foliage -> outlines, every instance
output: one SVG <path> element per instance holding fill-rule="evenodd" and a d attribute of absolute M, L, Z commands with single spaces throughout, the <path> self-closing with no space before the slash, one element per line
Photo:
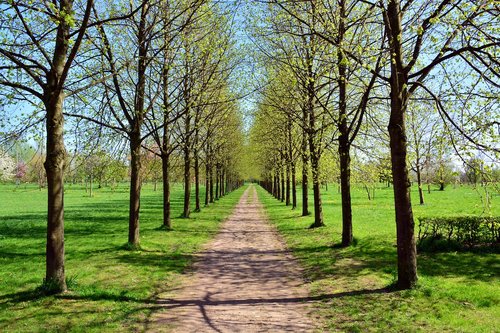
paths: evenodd
<path fill-rule="evenodd" d="M 11 180 L 15 175 L 15 171 L 16 165 L 14 159 L 7 154 L 7 153 L 0 149 L 0 180 L 4 181 Z"/>
<path fill-rule="evenodd" d="M 417 246 L 422 250 L 426 250 L 439 249 L 438 243 L 441 241 L 451 244 L 457 245 L 461 248 L 465 248 L 472 249 L 479 246 L 490 245 L 499 247 L 500 243 L 500 217 L 462 216 L 455 217 L 420 217 L 418 225 L 418 242 Z"/>
<path fill-rule="evenodd" d="M 26 176 L 27 172 L 27 166 L 23 161 L 19 161 L 17 164 L 16 169 L 15 178 L 20 181 Z"/>

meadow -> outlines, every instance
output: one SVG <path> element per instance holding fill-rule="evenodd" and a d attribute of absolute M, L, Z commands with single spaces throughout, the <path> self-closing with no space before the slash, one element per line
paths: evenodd
<path fill-rule="evenodd" d="M 158 308 L 154 298 L 157 294 L 175 290 L 179 285 L 180 275 L 189 268 L 195 254 L 217 231 L 220 224 L 231 212 L 246 186 L 235 191 L 188 219 L 180 218 L 183 194 L 182 186 L 176 185 L 172 192 L 173 231 L 162 230 L 161 187 L 156 192 L 149 183 L 144 186 L 141 204 L 141 252 L 126 249 L 128 218 L 128 187 L 121 183 L 117 189 L 95 189 L 91 198 L 80 185 L 67 185 L 65 190 L 66 252 L 66 270 L 70 292 L 60 295 L 46 296 L 40 289 L 45 267 L 46 192 L 33 185 L 0 185 L 0 332 L 107 332 L 142 331 L 147 327 L 149 318 Z M 270 218 L 304 268 L 312 299 L 319 300 L 312 313 L 325 331 L 354 332 L 495 332 L 500 325 L 500 254 L 493 251 L 420 253 L 418 257 L 419 283 L 415 290 L 397 291 L 391 287 L 396 277 L 395 227 L 392 188 L 380 187 L 375 191 L 375 199 L 369 201 L 363 188 L 352 188 L 355 246 L 340 249 L 341 227 L 340 194 L 335 186 L 329 186 L 328 191 L 322 190 L 326 228 L 309 229 L 313 216 L 301 217 L 299 209 L 292 210 L 258 187 L 258 193 Z M 415 217 L 432 216 L 481 215 L 485 207 L 481 200 L 483 191 L 466 186 L 449 186 L 443 191 L 434 190 L 426 198 L 426 205 L 414 204 Z M 500 216 L 500 196 L 493 194 L 488 215 Z M 414 188 L 413 199 L 418 196 Z"/>
<path fill-rule="evenodd" d="M 219 225 L 231 212 L 244 189 L 236 190 L 187 219 L 179 218 L 182 208 L 183 190 L 181 185 L 174 186 L 172 193 L 172 203 L 173 231 L 162 230 L 162 190 L 153 191 L 153 186 L 146 184 L 143 189 L 141 200 L 141 251 L 131 251 L 126 248 L 128 229 L 128 187 L 123 183 L 114 190 L 107 188 L 95 189 L 91 198 L 81 186 L 67 184 L 65 188 L 65 236 L 66 258 L 65 268 L 70 291 L 62 295 L 45 296 L 40 289 L 45 272 L 46 205 L 46 190 L 41 191 L 34 185 L 0 185 L 0 332 L 93 332 L 97 331 L 116 332 L 143 330 L 151 314 L 156 310 L 155 295 L 175 288 L 178 284 L 181 273 L 185 271 L 193 261 L 193 255 L 217 232 Z"/>
<path fill-rule="evenodd" d="M 344 248 L 339 247 L 341 236 L 341 216 L 340 195 L 336 187 L 330 186 L 322 195 L 326 228 L 308 229 L 313 221 L 313 216 L 301 217 L 300 194 L 297 210 L 292 210 L 259 187 L 259 196 L 266 208 L 270 220 L 274 223 L 293 253 L 303 265 L 313 298 L 321 300 L 320 305 L 314 309 L 314 315 L 329 332 L 496 332 L 500 326 L 500 255 L 494 251 L 419 253 L 418 258 L 419 283 L 415 290 L 397 291 L 391 287 L 396 278 L 396 246 L 393 195 L 392 188 L 381 187 L 376 190 L 374 200 L 368 200 L 366 193 L 362 188 L 353 187 L 352 195 L 355 246 Z M 443 216 L 478 215 L 483 213 L 484 205 L 481 199 L 484 189 L 474 189 L 468 186 L 448 186 L 444 191 L 432 190 L 430 194 L 425 193 L 426 205 L 419 206 L 417 188 L 412 189 L 414 216 Z M 500 194 L 493 194 L 488 214 L 500 217 Z M 312 201 L 312 192 L 308 196 Z"/>

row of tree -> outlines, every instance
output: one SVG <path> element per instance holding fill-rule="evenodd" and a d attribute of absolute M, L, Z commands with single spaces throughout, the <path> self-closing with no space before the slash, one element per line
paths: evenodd
<path fill-rule="evenodd" d="M 359 162 L 355 165 L 369 165 L 389 153 L 390 178 L 394 191 L 396 218 L 398 266 L 398 286 L 403 289 L 413 287 L 417 281 L 417 269 L 414 224 L 410 194 L 410 169 L 414 170 L 420 190 L 420 202 L 424 202 L 422 187 L 422 171 L 432 169 L 441 174 L 441 183 L 444 187 L 444 173 L 451 151 L 460 153 L 466 163 L 481 148 L 483 158 L 498 161 L 498 121 L 500 76 L 498 55 L 499 39 L 498 5 L 490 1 L 474 3 L 462 1 L 372 1 L 346 0 L 290 1 L 270 0 L 254 9 L 261 21 L 253 26 L 252 32 L 259 52 L 256 57 L 262 64 L 261 80 L 265 81 L 252 130 L 254 152 L 260 162 L 262 184 L 275 195 L 288 203 L 292 192 L 292 207 L 296 206 L 295 183 L 297 165 L 301 167 L 302 199 L 302 215 L 308 215 L 308 182 L 311 174 L 314 199 L 314 221 L 311 228 L 324 226 L 320 189 L 322 173 L 331 174 L 333 169 L 321 170 L 326 153 L 336 152 L 334 159 L 338 163 L 342 203 L 342 246 L 352 245 L 351 175 L 353 158 Z"/>
<path fill-rule="evenodd" d="M 203 174 L 207 188 L 206 205 L 241 184 L 238 160 L 243 145 L 242 122 L 237 103 L 238 95 L 230 86 L 240 57 L 235 47 L 232 15 L 219 3 L 209 0 L 141 0 L 127 1 L 59 0 L 50 2 L 2 2 L 0 17 L 0 80 L 3 112 L 2 121 L 8 123 L 6 136 L 36 128 L 42 120 L 45 124 L 44 166 L 47 178 L 48 206 L 46 268 L 46 282 L 56 287 L 54 291 L 64 291 L 66 287 L 64 268 L 64 175 L 70 164 L 63 135 L 72 137 L 71 149 L 91 151 L 82 163 L 89 168 L 86 172 L 92 175 L 103 168 L 101 155 L 111 154 L 113 146 L 123 144 L 129 147 L 126 154 L 130 180 L 129 231 L 128 243 L 131 248 L 140 248 L 139 220 L 141 187 L 144 161 L 154 154 L 161 160 L 163 191 L 164 227 L 171 229 L 170 200 L 171 164 L 181 156 L 185 190 L 183 216 L 187 218 L 191 214 L 190 191 L 193 171 L 196 195 L 196 210 L 200 210 L 200 186 Z"/>

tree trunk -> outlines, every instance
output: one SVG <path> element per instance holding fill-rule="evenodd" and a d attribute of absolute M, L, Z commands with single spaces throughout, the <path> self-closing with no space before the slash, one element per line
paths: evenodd
<path fill-rule="evenodd" d="M 224 184 L 225 177 L 225 173 L 224 169 L 221 170 L 220 181 L 220 193 L 219 197 L 223 197 L 225 194 L 225 182 Z"/>
<path fill-rule="evenodd" d="M 142 141 L 141 134 L 141 129 L 144 119 L 145 90 L 146 82 L 147 55 L 146 30 L 146 11 L 144 7 L 141 14 L 138 32 L 137 36 L 139 48 L 138 53 L 137 76 L 137 82 L 135 94 L 134 112 L 134 116 L 129 122 L 131 130 L 129 133 L 131 156 L 131 177 L 129 217 L 129 230 L 128 243 L 131 248 L 139 248 L 140 244 L 139 233 L 139 222 L 140 200 L 140 195 L 142 183 L 141 176 L 141 145 Z"/>
<path fill-rule="evenodd" d="M 420 205 L 424 205 L 424 196 L 422 186 L 421 175 L 421 171 L 420 166 L 417 159 L 416 168 L 417 181 L 419 194 Z"/>
<path fill-rule="evenodd" d="M 172 229 L 171 220 L 171 214 L 170 191 L 170 155 L 166 153 L 161 153 L 162 164 L 163 186 L 163 225 L 165 229 L 170 230 Z"/>
<path fill-rule="evenodd" d="M 350 152 L 349 131 L 347 123 L 347 105 L 346 100 L 347 84 L 346 73 L 347 69 L 344 52 L 340 47 L 337 52 L 339 76 L 338 82 L 339 86 L 339 117 L 338 121 L 339 139 L 339 146 L 338 148 L 340 160 L 341 194 L 342 206 L 342 246 L 347 246 L 351 245 L 353 240 L 352 227 L 352 216 L 350 186 Z M 345 22 L 346 10 L 344 1 L 339 1 L 340 11 L 338 37 L 341 44 L 344 40 L 345 28 Z"/>
<path fill-rule="evenodd" d="M 302 152 L 302 216 L 307 216 L 309 215 L 308 206 L 308 165 L 307 142 L 307 136 L 306 138 L 307 133 L 303 133 L 302 148 L 301 146 Z"/>
<path fill-rule="evenodd" d="M 402 41 L 400 37 L 402 33 L 401 26 L 401 9 L 399 0 L 393 0 L 388 3 L 387 17 L 385 21 L 387 31 L 391 49 L 391 71 L 390 84 L 391 114 L 388 128 L 390 139 L 390 144 L 395 205 L 397 236 L 398 270 L 398 288 L 407 289 L 416 285 L 417 277 L 416 245 L 414 235 L 414 222 L 410 196 L 408 171 L 406 162 L 407 156 L 407 143 L 405 129 L 405 114 L 408 78 L 406 70 L 403 65 Z"/>
<path fill-rule="evenodd" d="M 205 202 L 204 200 L 205 206 L 207 206 L 209 205 L 209 176 L 209 170 L 208 161 L 205 166 Z"/>
<path fill-rule="evenodd" d="M 213 173 L 213 166 L 214 165 L 210 164 L 209 177 L 210 196 L 210 200 L 209 198 L 210 203 L 214 203 L 214 190 Z"/>
<path fill-rule="evenodd" d="M 309 99 L 308 103 L 309 113 L 309 131 L 308 136 L 309 150 L 313 180 L 314 209 L 314 222 L 311 226 L 311 228 L 321 227 L 324 226 L 320 188 L 320 160 L 320 149 L 316 140 L 314 129 L 316 128 L 315 120 L 314 99 L 314 90 L 313 83 L 310 83 L 308 89 Z"/>
<path fill-rule="evenodd" d="M 372 198 L 371 199 L 371 194 L 370 189 L 365 183 L 364 187 L 367 193 L 367 197 L 370 202 Z"/>
<path fill-rule="evenodd" d="M 291 168 L 292 178 L 291 183 L 292 181 L 292 209 L 295 209 L 297 205 L 297 201 L 296 182 L 296 170 L 295 165 L 296 164 L 292 163 Z"/>
<path fill-rule="evenodd" d="M 281 181 L 279 169 L 276 172 L 276 184 L 277 188 L 276 195 L 276 199 L 280 200 L 281 196 Z"/>
<path fill-rule="evenodd" d="M 93 197 L 93 176 L 91 172 L 89 179 L 89 197 Z"/>
<path fill-rule="evenodd" d="M 129 246 L 135 248 L 139 247 L 140 242 L 139 239 L 139 219 L 140 203 L 141 181 L 140 177 L 141 161 L 140 157 L 141 147 L 140 132 L 135 131 L 130 134 L 130 141 L 131 163 L 130 161 L 131 173 L 129 217 L 129 231 L 128 240 Z"/>
<path fill-rule="evenodd" d="M 281 194 L 280 198 L 281 202 L 284 202 L 285 200 L 285 177 L 283 167 L 282 165 L 280 168 L 281 187 Z"/>
<path fill-rule="evenodd" d="M 313 185 L 314 207 L 314 223 L 309 227 L 313 228 L 325 226 L 324 225 L 321 197 L 320 191 L 319 168 L 319 158 L 316 151 L 311 151 L 311 165 L 313 177 Z M 315 145 L 310 140 L 309 144 L 310 144 L 311 149 L 315 149 Z"/>
<path fill-rule="evenodd" d="M 63 109 L 64 95 L 62 91 L 57 92 L 51 91 L 46 94 L 46 100 L 45 105 L 47 114 L 46 119 L 46 130 L 47 134 L 46 145 L 47 149 L 46 160 L 44 164 L 47 178 L 48 207 L 47 224 L 46 263 L 46 274 L 45 279 L 46 283 L 54 284 L 56 288 L 55 292 L 64 292 L 67 288 L 65 278 L 64 258 L 65 254 L 64 241 L 64 178 L 65 158 L 66 154 L 63 137 Z"/>
<path fill-rule="evenodd" d="M 342 212 L 342 246 L 347 246 L 351 245 L 353 240 L 352 223 L 352 208 L 351 204 L 350 181 L 350 153 L 349 144 L 345 137 L 341 137 L 339 141 L 340 170 L 341 184 Z"/>
<path fill-rule="evenodd" d="M 215 199 L 218 200 L 219 198 L 219 189 L 220 173 L 219 166 L 216 166 L 216 176 L 215 195 Z"/>
<path fill-rule="evenodd" d="M 184 148 L 184 201 L 182 217 L 187 218 L 189 218 L 190 214 L 190 197 L 191 193 L 190 180 L 191 175 L 190 172 L 191 171 L 190 156 L 188 144 L 186 144 Z"/>
<path fill-rule="evenodd" d="M 196 149 L 194 155 L 195 159 L 194 161 L 195 181 L 195 204 L 196 202 L 195 212 L 200 212 L 201 208 L 200 207 L 200 187 L 199 166 L 199 162 L 198 153 Z"/>
<path fill-rule="evenodd" d="M 286 206 L 289 206 L 290 204 L 290 190 L 291 192 L 290 185 L 290 163 L 287 163 L 286 166 L 286 198 L 285 203 L 286 201 Z"/>

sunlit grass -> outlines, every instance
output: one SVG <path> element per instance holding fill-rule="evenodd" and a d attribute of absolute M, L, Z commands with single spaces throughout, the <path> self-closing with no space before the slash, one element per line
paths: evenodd
<path fill-rule="evenodd" d="M 141 329 L 155 307 L 154 297 L 156 293 L 172 289 L 177 285 L 180 275 L 192 261 L 192 255 L 215 234 L 221 221 L 229 215 L 244 190 L 239 189 L 198 213 L 193 213 L 190 219 L 177 218 L 181 214 L 183 193 L 182 186 L 175 186 L 172 193 L 173 221 L 173 231 L 165 231 L 159 228 L 162 223 L 162 196 L 161 187 L 155 193 L 150 185 L 145 185 L 142 193 L 140 225 L 142 251 L 129 251 L 125 249 L 128 232 L 128 188 L 123 184 L 113 191 L 107 188 L 95 190 L 91 199 L 80 185 L 67 185 L 65 191 L 65 225 L 66 271 L 71 291 L 63 295 L 45 297 L 36 290 L 41 284 L 45 271 L 46 193 L 31 185 L 17 187 L 10 185 L 0 185 L 0 332 L 36 332 L 53 331 L 68 332 L 116 331 L 120 332 Z"/>
<path fill-rule="evenodd" d="M 352 190 L 353 204 L 353 226 L 356 245 L 348 248 L 338 248 L 341 238 L 341 216 L 340 195 L 335 187 L 330 186 L 328 193 L 323 191 L 325 227 L 317 229 L 308 229 L 314 217 L 301 217 L 300 202 L 297 210 L 293 211 L 260 188 L 258 192 L 270 218 L 284 236 L 291 249 L 304 266 L 313 295 L 328 295 L 315 310 L 327 331 L 352 332 L 384 331 L 389 332 L 415 332 L 419 331 L 434 332 L 493 332 L 500 327 L 500 255 L 495 253 L 475 253 L 459 252 L 420 254 L 418 260 L 420 281 L 417 288 L 410 291 L 394 291 L 390 287 L 396 278 L 395 224 L 392 188 L 380 188 L 375 191 L 375 200 L 368 200 L 364 190 L 356 187 Z M 476 215 L 482 214 L 484 209 L 480 196 L 482 189 L 449 186 L 443 191 L 432 190 L 426 197 L 426 204 L 422 206 L 414 203 L 414 216 Z M 500 216 L 500 195 L 493 195 L 490 214 Z M 419 198 L 415 188 L 412 197 L 414 201 Z"/>

